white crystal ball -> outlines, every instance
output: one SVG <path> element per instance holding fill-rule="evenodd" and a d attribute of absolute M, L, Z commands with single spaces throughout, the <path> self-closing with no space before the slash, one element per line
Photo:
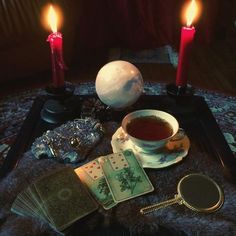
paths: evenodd
<path fill-rule="evenodd" d="M 117 60 L 119 61 L 113 61 L 106 64 L 100 69 L 97 75 L 95 85 L 97 94 L 100 100 L 105 104 L 112 108 L 117 109 L 121 109 L 129 106 L 135 103 L 142 93 L 143 89 L 143 79 L 141 74 L 139 70 L 132 64 L 126 61 Z"/>

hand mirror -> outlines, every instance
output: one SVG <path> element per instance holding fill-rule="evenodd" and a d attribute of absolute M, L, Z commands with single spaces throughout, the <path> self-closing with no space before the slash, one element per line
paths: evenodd
<path fill-rule="evenodd" d="M 167 206 L 177 203 L 181 205 L 183 204 L 189 208 L 195 211 L 202 212 L 213 212 L 219 209 L 223 205 L 224 201 L 224 196 L 223 192 L 216 182 L 207 176 L 200 174 L 189 174 L 181 179 L 178 184 L 177 189 L 178 194 L 176 194 L 174 198 L 166 201 L 148 206 L 140 209 L 140 214 L 146 214 L 160 209 Z"/>

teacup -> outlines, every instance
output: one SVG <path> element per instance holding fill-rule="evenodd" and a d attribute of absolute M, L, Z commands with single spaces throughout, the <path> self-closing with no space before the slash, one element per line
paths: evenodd
<path fill-rule="evenodd" d="M 146 110 L 138 110 L 130 113 L 125 116 L 122 121 L 121 125 L 124 131 L 128 138 L 132 141 L 134 145 L 140 148 L 144 151 L 149 152 L 164 147 L 167 143 L 170 140 L 176 135 L 179 129 L 179 124 L 175 117 L 168 113 L 160 110 L 144 109 Z"/>

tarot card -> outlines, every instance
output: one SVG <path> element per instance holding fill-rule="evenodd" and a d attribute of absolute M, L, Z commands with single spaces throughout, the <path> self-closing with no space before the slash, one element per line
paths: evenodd
<path fill-rule="evenodd" d="M 41 209 L 35 201 L 35 199 L 30 190 L 31 188 L 31 186 L 29 186 L 29 187 L 20 193 L 19 193 L 17 197 L 13 203 L 11 209 L 11 211 L 21 215 L 25 215 L 33 217 L 39 217 L 45 221 L 48 221 L 47 217 L 44 214 Z"/>
<path fill-rule="evenodd" d="M 89 194 L 72 168 L 68 167 L 55 171 L 50 175 L 48 175 L 34 183 L 34 186 L 39 198 L 42 203 L 43 209 L 50 220 L 51 224 L 58 230 L 62 230 L 69 226 L 75 221 L 83 217 L 96 210 L 98 206 L 91 196 Z"/>
<path fill-rule="evenodd" d="M 29 202 L 29 203 L 33 209 L 35 206 L 38 216 L 41 218 L 51 223 L 51 221 L 50 216 L 48 216 L 44 207 L 42 200 L 39 195 L 35 188 L 35 186 L 36 185 L 32 184 L 24 191 L 24 193 L 27 197 L 31 199 Z"/>
<path fill-rule="evenodd" d="M 148 177 L 143 169 L 140 165 L 132 151 L 133 150 L 125 150 L 124 152 L 116 153 L 106 156 L 98 158 L 100 165 L 101 165 L 106 179 L 114 200 L 116 202 L 121 202 L 141 195 L 145 194 L 154 190 L 153 186 L 150 181 Z"/>
<path fill-rule="evenodd" d="M 24 201 L 18 197 L 17 197 L 13 203 L 11 209 L 11 211 L 20 215 L 25 216 L 35 217 L 39 216 L 35 213 L 35 211 L 30 208 L 26 201 Z"/>
<path fill-rule="evenodd" d="M 109 209 L 118 204 L 114 202 L 112 195 L 108 186 L 101 167 L 97 159 L 94 160 L 76 169 L 75 170 L 76 174 L 78 175 L 80 179 L 87 187 L 98 202 L 102 205 L 104 209 Z"/>

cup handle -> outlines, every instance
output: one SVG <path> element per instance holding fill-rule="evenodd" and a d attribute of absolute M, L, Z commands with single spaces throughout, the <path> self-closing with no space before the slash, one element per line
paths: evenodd
<path fill-rule="evenodd" d="M 174 142 L 182 140 L 186 134 L 183 128 L 179 128 L 178 132 L 168 141 L 173 142 Z"/>
<path fill-rule="evenodd" d="M 128 140 L 128 136 L 124 130 L 122 129 L 124 128 L 121 128 L 121 132 L 119 133 L 118 138 L 120 141 L 124 141 Z"/>

